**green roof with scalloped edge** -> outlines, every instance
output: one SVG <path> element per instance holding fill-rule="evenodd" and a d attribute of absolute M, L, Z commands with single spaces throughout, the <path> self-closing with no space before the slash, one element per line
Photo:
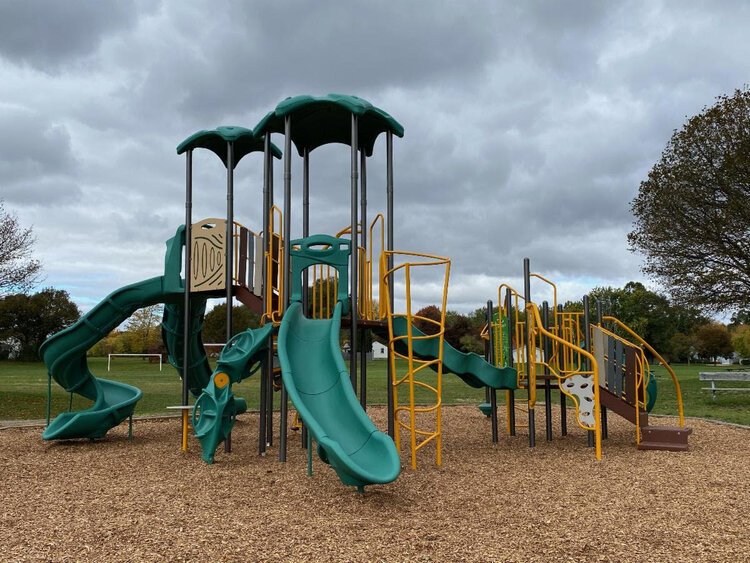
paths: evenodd
<path fill-rule="evenodd" d="M 304 95 L 287 98 L 278 104 L 274 111 L 268 113 L 255 128 L 256 134 L 261 135 L 268 133 L 284 133 L 284 118 L 288 115 L 292 116 L 291 136 L 300 156 L 306 147 L 309 151 L 329 143 L 342 143 L 351 146 L 351 114 L 357 115 L 359 119 L 359 147 L 364 149 L 367 156 L 371 157 L 376 139 L 381 133 L 389 131 L 399 137 L 404 137 L 404 128 L 392 116 L 363 99 L 356 96 L 336 94 L 329 94 L 325 96 L 316 97 Z"/>
<path fill-rule="evenodd" d="M 211 130 L 201 130 L 191 135 L 177 146 L 177 154 L 181 154 L 188 150 L 198 148 L 205 148 L 216 154 L 227 167 L 227 142 L 234 142 L 234 167 L 236 167 L 240 160 L 246 155 L 253 152 L 262 152 L 264 148 L 264 139 L 262 135 L 258 136 L 250 129 L 237 126 L 221 126 Z M 273 155 L 277 158 L 281 158 L 281 150 L 272 143 L 271 146 Z"/>

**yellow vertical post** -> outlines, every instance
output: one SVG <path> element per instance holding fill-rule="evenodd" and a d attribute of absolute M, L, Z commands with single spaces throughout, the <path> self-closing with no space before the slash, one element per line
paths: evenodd
<path fill-rule="evenodd" d="M 189 413 L 187 408 L 182 408 L 182 451 L 187 453 L 188 449 L 188 435 L 189 417 Z"/>

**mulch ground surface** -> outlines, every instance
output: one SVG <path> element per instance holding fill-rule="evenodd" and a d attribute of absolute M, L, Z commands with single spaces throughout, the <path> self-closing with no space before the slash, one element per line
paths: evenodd
<path fill-rule="evenodd" d="M 39 429 L 13 428 L 0 431 L 0 561 L 634 561 L 750 561 L 750 430 L 693 420 L 690 452 L 636 451 L 633 427 L 610 416 L 610 438 L 605 442 L 603 461 L 597 462 L 580 428 L 561 438 L 557 421 L 553 442 L 544 441 L 543 408 L 537 411 L 537 448 L 529 449 L 526 428 L 494 445 L 490 441 L 490 422 L 474 407 L 449 407 L 444 409 L 443 467 L 434 465 L 434 449 L 420 452 L 418 470 L 412 470 L 404 447 L 402 475 L 393 484 L 368 487 L 364 496 L 341 484 L 333 471 L 316 458 L 313 478 L 306 477 L 306 457 L 298 436 L 290 434 L 288 463 L 278 463 L 276 446 L 264 457 L 257 456 L 257 414 L 242 415 L 235 428 L 232 454 L 218 452 L 215 465 L 203 464 L 197 440 L 191 440 L 189 453 L 180 452 L 179 420 L 136 421 L 134 441 L 127 440 L 127 424 L 115 428 L 104 441 L 44 443 Z M 385 424 L 385 411 L 377 408 L 369 412 L 381 429 Z M 655 424 L 674 422 L 656 419 Z"/>

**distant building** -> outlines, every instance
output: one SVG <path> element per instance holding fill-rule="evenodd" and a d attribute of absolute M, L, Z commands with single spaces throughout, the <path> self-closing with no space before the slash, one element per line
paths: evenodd
<path fill-rule="evenodd" d="M 387 359 L 388 355 L 388 347 L 378 342 L 373 342 L 372 347 L 372 359 Z"/>

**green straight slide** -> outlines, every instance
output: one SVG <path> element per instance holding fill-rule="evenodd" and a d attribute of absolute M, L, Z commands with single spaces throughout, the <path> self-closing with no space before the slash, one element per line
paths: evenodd
<path fill-rule="evenodd" d="M 159 276 L 126 286 L 113 292 L 74 324 L 47 339 L 40 349 L 40 353 L 51 377 L 68 392 L 74 392 L 94 402 L 90 408 L 80 411 L 63 413 L 57 416 L 43 432 L 42 436 L 44 440 L 81 438 L 102 438 L 112 428 L 133 414 L 135 405 L 142 395 L 141 391 L 133 386 L 95 377 L 88 369 L 86 353 L 89 348 L 105 337 L 138 309 L 166 301 L 178 299 L 183 293 L 171 288 L 166 276 Z"/>
<path fill-rule="evenodd" d="M 293 302 L 283 316 L 278 337 L 278 350 L 283 382 L 296 409 L 318 446 L 318 455 L 334 469 L 343 483 L 361 488 L 370 484 L 383 484 L 393 482 L 400 474 L 400 456 L 391 438 L 377 429 L 361 407 L 351 385 L 349 373 L 344 363 L 339 346 L 339 334 L 343 303 L 338 301 L 331 320 L 311 320 L 304 316 L 301 303 Z"/>
<path fill-rule="evenodd" d="M 460 352 L 444 341 L 443 352 L 443 368 L 445 372 L 455 374 L 471 387 L 477 388 L 488 387 L 496 389 L 517 389 L 517 371 L 510 367 L 497 367 L 490 364 L 477 354 Z M 414 354 L 422 359 L 431 359 L 439 357 L 438 339 L 412 340 Z M 405 318 L 396 316 L 393 320 L 394 336 L 407 336 L 407 323 Z M 408 346 L 406 340 L 398 340 L 396 345 L 398 353 L 408 355 Z M 412 325 L 412 336 L 417 337 L 425 335 L 416 327 Z"/>

